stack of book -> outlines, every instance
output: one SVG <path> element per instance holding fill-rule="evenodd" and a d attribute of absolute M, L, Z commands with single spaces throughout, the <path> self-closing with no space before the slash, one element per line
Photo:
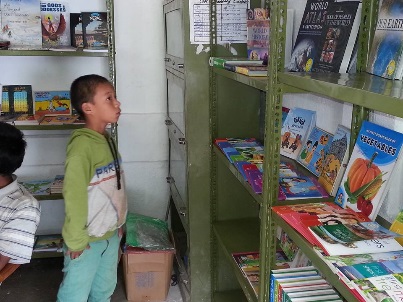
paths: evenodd
<path fill-rule="evenodd" d="M 51 194 L 58 194 L 62 193 L 63 185 L 64 175 L 56 175 L 51 185 L 50 190 Z"/>

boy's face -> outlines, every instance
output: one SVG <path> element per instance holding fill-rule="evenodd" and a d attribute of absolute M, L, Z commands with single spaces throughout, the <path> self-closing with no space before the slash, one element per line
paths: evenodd
<path fill-rule="evenodd" d="M 91 114 L 94 121 L 101 123 L 115 123 L 118 121 L 121 112 L 120 107 L 120 102 L 116 98 L 115 90 L 111 84 L 107 83 L 102 83 L 97 86 L 95 92 L 92 103 L 88 103 L 91 107 Z"/>

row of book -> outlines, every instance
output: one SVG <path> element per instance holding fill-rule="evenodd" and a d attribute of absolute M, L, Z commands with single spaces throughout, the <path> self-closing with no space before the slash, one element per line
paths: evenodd
<path fill-rule="evenodd" d="M 64 2 L 55 1 L 25 0 L 17 1 L 9 0 L 5 0 L 1 2 L 1 11 L 0 21 L 2 30 L 0 33 L 0 40 L 9 41 L 9 49 L 56 49 L 67 50 L 82 47 L 86 50 L 90 51 L 94 51 L 98 50 L 107 51 L 108 45 L 107 12 L 70 12 L 68 4 Z"/>
<path fill-rule="evenodd" d="M 20 183 L 34 196 L 43 195 L 58 194 L 62 193 L 64 175 L 57 175 L 52 179 L 36 180 L 28 181 L 24 181 Z"/>
<path fill-rule="evenodd" d="M 2 115 L 0 116 L 0 120 L 5 122 L 12 123 L 16 125 L 36 125 L 40 124 L 44 125 L 55 124 L 60 124 L 83 123 L 83 122 L 74 111 L 71 106 L 70 91 L 33 91 L 31 85 L 3 85 L 0 106 Z"/>

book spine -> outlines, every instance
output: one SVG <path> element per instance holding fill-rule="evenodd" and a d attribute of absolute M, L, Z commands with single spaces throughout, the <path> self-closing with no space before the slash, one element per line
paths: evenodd
<path fill-rule="evenodd" d="M 210 57 L 209 60 L 209 65 L 212 67 L 220 68 L 221 69 L 225 69 L 224 65 L 227 60 L 222 58 L 214 57 Z"/>
<path fill-rule="evenodd" d="M 249 75 L 249 71 L 248 68 L 247 68 L 240 66 L 235 66 L 235 72 L 241 74 L 245 75 Z"/>
<path fill-rule="evenodd" d="M 224 69 L 234 72 L 236 71 L 236 67 L 238 66 L 235 65 L 224 63 Z"/>

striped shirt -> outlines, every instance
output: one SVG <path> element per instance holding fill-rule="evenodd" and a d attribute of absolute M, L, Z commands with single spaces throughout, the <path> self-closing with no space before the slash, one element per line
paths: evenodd
<path fill-rule="evenodd" d="M 20 184 L 18 184 L 16 176 L 13 175 L 13 182 L 7 186 L 0 189 L 0 253 L 10 258 L 9 263 L 20 264 L 29 263 L 31 258 L 35 235 L 36 230 L 38 226 L 40 218 L 40 206 L 38 201 Z"/>

